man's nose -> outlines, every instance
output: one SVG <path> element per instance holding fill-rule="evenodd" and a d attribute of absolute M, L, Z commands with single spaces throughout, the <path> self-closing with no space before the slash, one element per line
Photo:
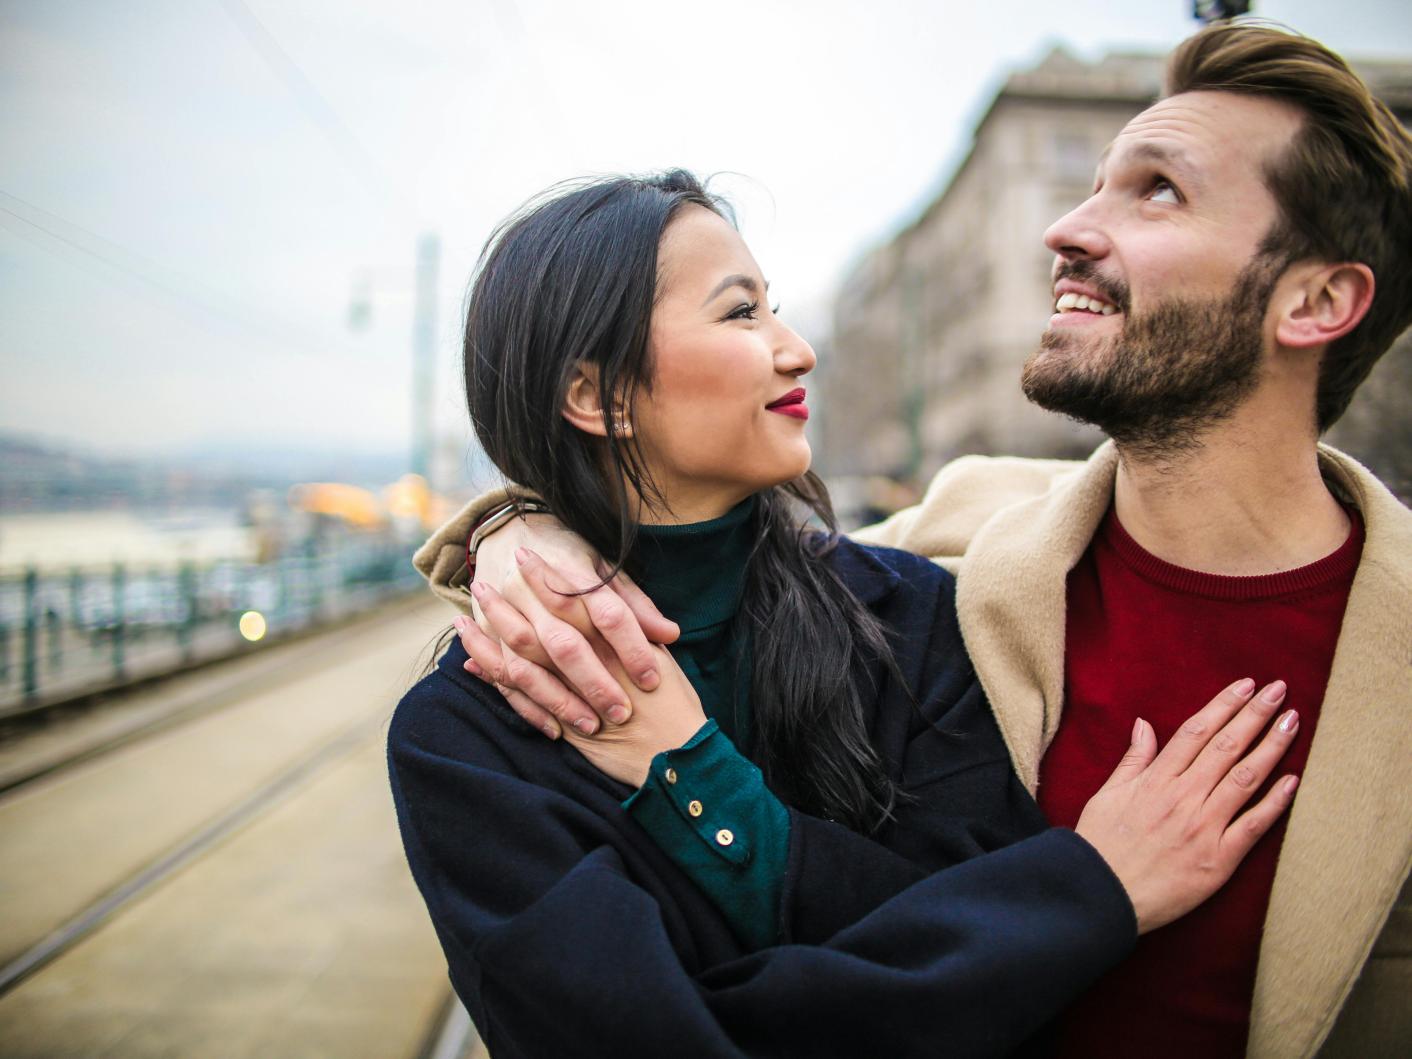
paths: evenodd
<path fill-rule="evenodd" d="M 1045 245 L 1058 256 L 1067 260 L 1089 259 L 1096 260 L 1106 256 L 1111 249 L 1111 244 L 1099 213 L 1096 196 L 1090 198 L 1052 224 L 1044 234 Z"/>

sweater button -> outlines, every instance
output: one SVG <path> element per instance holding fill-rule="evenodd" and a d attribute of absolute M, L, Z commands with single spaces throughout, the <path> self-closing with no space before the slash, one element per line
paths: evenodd
<path fill-rule="evenodd" d="M 697 800 L 692 800 L 688 805 L 688 812 L 693 817 L 700 817 L 703 812 L 703 806 L 701 802 Z"/>
<path fill-rule="evenodd" d="M 665 779 L 668 784 L 674 784 L 677 782 L 678 776 L 674 768 L 669 767 L 665 771 Z"/>
<path fill-rule="evenodd" d="M 718 844 L 724 847 L 731 845 L 734 839 L 733 833 L 727 829 L 722 829 L 717 832 L 715 837 Z"/>

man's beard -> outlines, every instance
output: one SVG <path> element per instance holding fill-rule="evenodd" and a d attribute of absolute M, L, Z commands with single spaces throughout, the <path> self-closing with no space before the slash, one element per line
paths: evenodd
<path fill-rule="evenodd" d="M 1228 418 L 1258 384 L 1266 307 L 1282 267 L 1269 256 L 1258 254 L 1238 276 L 1230 296 L 1205 299 L 1169 299 L 1136 316 L 1130 314 L 1131 301 L 1126 286 L 1104 279 L 1089 261 L 1066 264 L 1055 278 L 1076 278 L 1096 288 L 1123 313 L 1121 332 L 1098 340 L 1059 329 L 1050 329 L 1023 368 L 1022 387 L 1027 397 L 1039 406 L 1100 427 L 1129 454 L 1149 458 L 1173 455 L 1197 446 L 1203 430 Z"/>

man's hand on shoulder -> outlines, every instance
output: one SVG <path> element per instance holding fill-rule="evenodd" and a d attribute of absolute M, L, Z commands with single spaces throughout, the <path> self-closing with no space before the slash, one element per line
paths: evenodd
<path fill-rule="evenodd" d="M 622 572 L 604 583 L 608 568 L 586 543 L 547 514 L 514 519 L 479 544 L 473 592 L 479 629 L 458 622 L 458 631 L 469 656 L 468 671 L 498 683 L 519 715 L 548 734 L 557 735 L 563 723 L 587 735 L 598 729 L 601 720 L 616 725 L 628 720 L 631 700 L 604 662 L 615 659 L 637 687 L 649 692 L 660 684 L 655 644 L 674 642 L 680 632 Z"/>

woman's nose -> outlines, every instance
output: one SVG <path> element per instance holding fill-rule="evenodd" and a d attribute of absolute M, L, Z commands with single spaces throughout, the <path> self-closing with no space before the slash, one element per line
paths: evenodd
<path fill-rule="evenodd" d="M 775 352 L 775 365 L 778 372 L 793 376 L 801 376 L 814 369 L 818 358 L 809 343 L 788 326 L 780 324 L 783 334 Z"/>

